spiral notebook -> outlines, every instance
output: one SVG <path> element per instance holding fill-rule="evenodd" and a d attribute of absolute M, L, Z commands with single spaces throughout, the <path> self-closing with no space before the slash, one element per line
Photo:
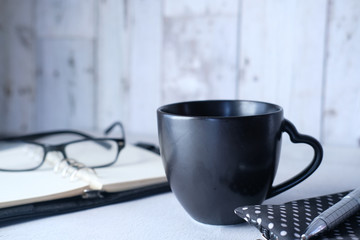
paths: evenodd
<path fill-rule="evenodd" d="M 274 240 L 299 240 L 301 236 L 305 231 L 307 227 L 314 218 L 334 204 L 342 199 L 348 192 L 340 192 L 342 193 L 337 193 L 318 197 L 293 201 L 280 205 L 257 205 L 240 207 L 235 210 L 235 213 L 249 223 L 259 229 L 259 230 L 265 239 Z M 327 240 L 360 240 L 360 212 L 351 217 L 331 231 L 330 231 L 323 236 L 316 239 Z"/>
<path fill-rule="evenodd" d="M 3 190 L 0 196 L 0 227 L 51 216 L 88 209 L 141 198 L 170 191 L 169 185 L 166 179 L 158 149 L 156 146 L 145 143 L 138 143 L 133 146 L 128 144 L 122 151 L 119 159 L 115 165 L 94 172 L 88 169 L 78 171 L 75 169 L 64 168 L 54 162 L 45 165 L 39 169 L 31 172 L 13 173 L 0 172 L 0 180 L 2 183 Z M 78 177 L 72 178 L 75 174 Z M 53 170 L 58 167 L 57 171 Z"/>
<path fill-rule="evenodd" d="M 2 188 L 0 198 L 0 210 L 11 207 L 73 197 L 80 196 L 84 198 L 88 198 L 92 196 L 100 196 L 104 193 L 114 193 L 137 189 L 158 184 L 167 184 L 165 173 L 162 164 L 160 156 L 157 154 L 139 147 L 128 144 L 121 152 L 118 161 L 110 167 L 100 168 L 94 170 L 87 168 L 79 169 L 75 169 L 70 166 L 66 166 L 61 164 L 58 159 L 53 158 L 46 159 L 46 164 L 39 169 L 33 171 L 13 173 L 15 172 L 0 172 L 0 180 Z"/>

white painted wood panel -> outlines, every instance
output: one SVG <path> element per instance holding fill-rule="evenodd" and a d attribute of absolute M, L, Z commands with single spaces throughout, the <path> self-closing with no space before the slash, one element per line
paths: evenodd
<path fill-rule="evenodd" d="M 42 130 L 70 128 L 90 130 L 94 129 L 95 112 L 94 85 L 94 62 L 93 41 L 87 40 L 42 39 L 38 41 L 38 48 L 37 57 L 38 71 L 36 111 L 36 130 Z"/>
<path fill-rule="evenodd" d="M 5 116 L 6 118 L 5 111 L 6 104 L 5 101 L 5 66 L 6 62 L 5 53 L 5 36 L 6 38 L 5 31 L 5 25 L 7 21 L 5 17 L 6 4 L 6 0 L 0 0 L 0 135 L 4 132 L 6 128 L 5 125 Z"/>
<path fill-rule="evenodd" d="M 164 17 L 178 17 L 183 18 L 185 17 L 214 16 L 224 15 L 233 16 L 238 14 L 238 0 L 215 0 L 211 1 L 205 0 L 195 0 L 197 1 L 189 0 L 174 1 L 168 0 L 164 0 Z"/>
<path fill-rule="evenodd" d="M 236 77 L 237 65 L 236 58 L 237 54 L 236 47 L 237 31 L 238 1 L 228 1 L 219 0 L 215 1 L 179 1 L 176 3 L 169 1 L 164 1 L 164 32 L 163 55 L 162 102 L 167 103 L 181 101 L 201 99 L 210 99 L 223 98 L 228 99 L 235 98 L 236 94 Z"/>
<path fill-rule="evenodd" d="M 36 130 L 44 130 L 64 128 L 70 128 L 93 129 L 96 127 L 96 116 L 95 103 L 96 99 L 95 84 L 95 42 L 97 15 L 95 4 L 95 0 L 59 0 L 38 0 L 36 7 L 36 19 L 35 23 L 38 40 L 37 43 L 37 60 L 36 60 L 38 71 L 37 87 L 36 110 Z"/>
<path fill-rule="evenodd" d="M 129 133 L 156 135 L 156 109 L 162 104 L 179 101 L 202 99 L 227 98 L 253 99 L 274 102 L 284 107 L 286 117 L 294 123 L 300 131 L 322 139 L 325 144 L 359 145 L 360 131 L 357 126 L 360 121 L 360 95 L 359 4 L 357 0 L 281 1 L 249 0 L 182 0 L 178 1 L 162 0 L 145 1 L 109 0 L 0 0 L 0 132 L 21 132 L 59 128 L 103 129 L 115 120 L 122 120 Z"/>
<path fill-rule="evenodd" d="M 125 25 L 126 11 L 124 1 L 116 0 L 108 0 L 106 1 L 98 1 L 97 6 L 98 12 L 96 56 L 97 75 L 96 118 L 96 127 L 102 130 L 109 126 L 113 122 L 125 119 L 125 114 L 129 104 L 125 95 L 129 87 L 129 80 L 126 75 L 128 64 L 126 57 L 128 52 L 126 45 L 126 32 Z"/>
<path fill-rule="evenodd" d="M 356 0 L 348 0 L 344 1 L 330 1 L 329 33 L 327 53 L 327 57 L 325 93 L 324 132 L 325 143 L 335 145 L 360 146 L 360 50 L 360 2 Z"/>
<path fill-rule="evenodd" d="M 125 119 L 125 127 L 131 132 L 149 134 L 156 134 L 157 130 L 156 113 L 156 108 L 160 105 L 161 97 L 160 84 L 162 64 L 161 63 L 162 29 L 162 1 L 158 0 L 150 1 L 133 0 L 128 2 L 128 23 L 127 25 L 129 33 L 128 39 L 129 55 L 129 70 L 128 77 L 129 79 L 128 99 L 127 119 Z"/>
<path fill-rule="evenodd" d="M 326 1 L 284 1 L 242 0 L 240 44 L 239 52 L 240 62 L 239 98 L 272 102 L 283 106 L 286 117 L 296 125 L 299 131 L 310 134 L 318 138 L 320 137 L 321 127 L 322 77 L 324 44 L 326 20 Z"/>
<path fill-rule="evenodd" d="M 95 36 L 96 11 L 95 6 L 95 0 L 36 0 L 36 17 L 37 32 L 40 37 L 75 37 L 90 38 Z"/>
<path fill-rule="evenodd" d="M 1 110 L 3 128 L 1 129 L 6 132 L 17 132 L 19 133 L 28 131 L 34 127 L 34 101 L 36 92 L 35 75 L 35 36 L 32 24 L 34 19 L 34 0 L 25 1 L 15 0 L 13 1 L 1 1 L 3 23 L 2 24 L 2 57 L 3 67 L 1 76 L 2 90 L 0 99 L 5 102 Z"/>

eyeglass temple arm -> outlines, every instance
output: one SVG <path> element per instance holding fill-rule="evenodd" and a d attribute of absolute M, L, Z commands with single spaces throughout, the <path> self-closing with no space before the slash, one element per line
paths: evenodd
<path fill-rule="evenodd" d="M 121 122 L 116 122 L 114 123 L 104 131 L 105 136 L 106 135 L 110 134 L 111 131 L 117 126 L 119 126 L 121 130 L 121 131 L 124 141 L 125 144 L 125 133 L 123 125 Z"/>
<path fill-rule="evenodd" d="M 60 131 L 52 131 L 40 133 L 24 135 L 20 136 L 10 137 L 3 138 L 0 140 L 15 140 L 19 139 L 26 140 L 33 140 L 44 137 L 53 135 L 62 134 L 72 134 L 81 136 L 87 139 L 93 139 L 93 137 L 87 134 L 81 132 L 68 130 L 62 130 Z"/>
<path fill-rule="evenodd" d="M 72 134 L 81 136 L 85 138 L 86 139 L 97 139 L 87 134 L 77 131 L 66 130 L 62 130 L 60 131 L 54 131 L 39 133 L 26 135 L 13 137 L 8 137 L 0 139 L 1 140 L 8 140 L 6 141 L 13 140 L 33 140 L 44 137 L 53 135 L 62 134 Z M 107 149 L 111 148 L 111 145 L 105 142 L 95 142 L 98 144 L 102 146 Z"/>

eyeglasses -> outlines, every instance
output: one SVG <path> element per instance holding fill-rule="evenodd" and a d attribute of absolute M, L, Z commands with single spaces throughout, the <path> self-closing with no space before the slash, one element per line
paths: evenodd
<path fill-rule="evenodd" d="M 53 152 L 60 154 L 67 163 L 76 167 L 82 166 L 90 168 L 98 168 L 110 166 L 116 162 L 121 151 L 125 146 L 125 137 L 123 125 L 118 121 L 105 130 L 105 135 L 107 135 L 117 126 L 120 126 L 123 138 L 96 138 L 82 132 L 69 130 L 59 131 L 53 131 L 15 137 L 9 137 L 0 139 L 0 171 L 9 171 L 13 172 L 24 171 L 31 171 L 41 167 L 49 154 Z M 69 134 L 82 138 L 58 144 L 47 144 L 42 142 L 52 137 L 58 137 L 65 134 Z"/>

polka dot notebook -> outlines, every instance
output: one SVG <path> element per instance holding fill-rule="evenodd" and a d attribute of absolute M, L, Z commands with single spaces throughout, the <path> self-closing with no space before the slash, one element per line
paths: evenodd
<path fill-rule="evenodd" d="M 279 205 L 257 205 L 237 208 L 235 211 L 236 214 L 252 225 L 256 226 L 260 231 L 265 239 L 276 240 L 299 240 L 307 227 L 314 218 L 331 206 L 342 199 L 348 192 L 340 193 L 313 198 L 294 201 Z M 360 212 L 359 212 L 325 235 L 317 239 L 326 240 L 360 240 Z"/>

